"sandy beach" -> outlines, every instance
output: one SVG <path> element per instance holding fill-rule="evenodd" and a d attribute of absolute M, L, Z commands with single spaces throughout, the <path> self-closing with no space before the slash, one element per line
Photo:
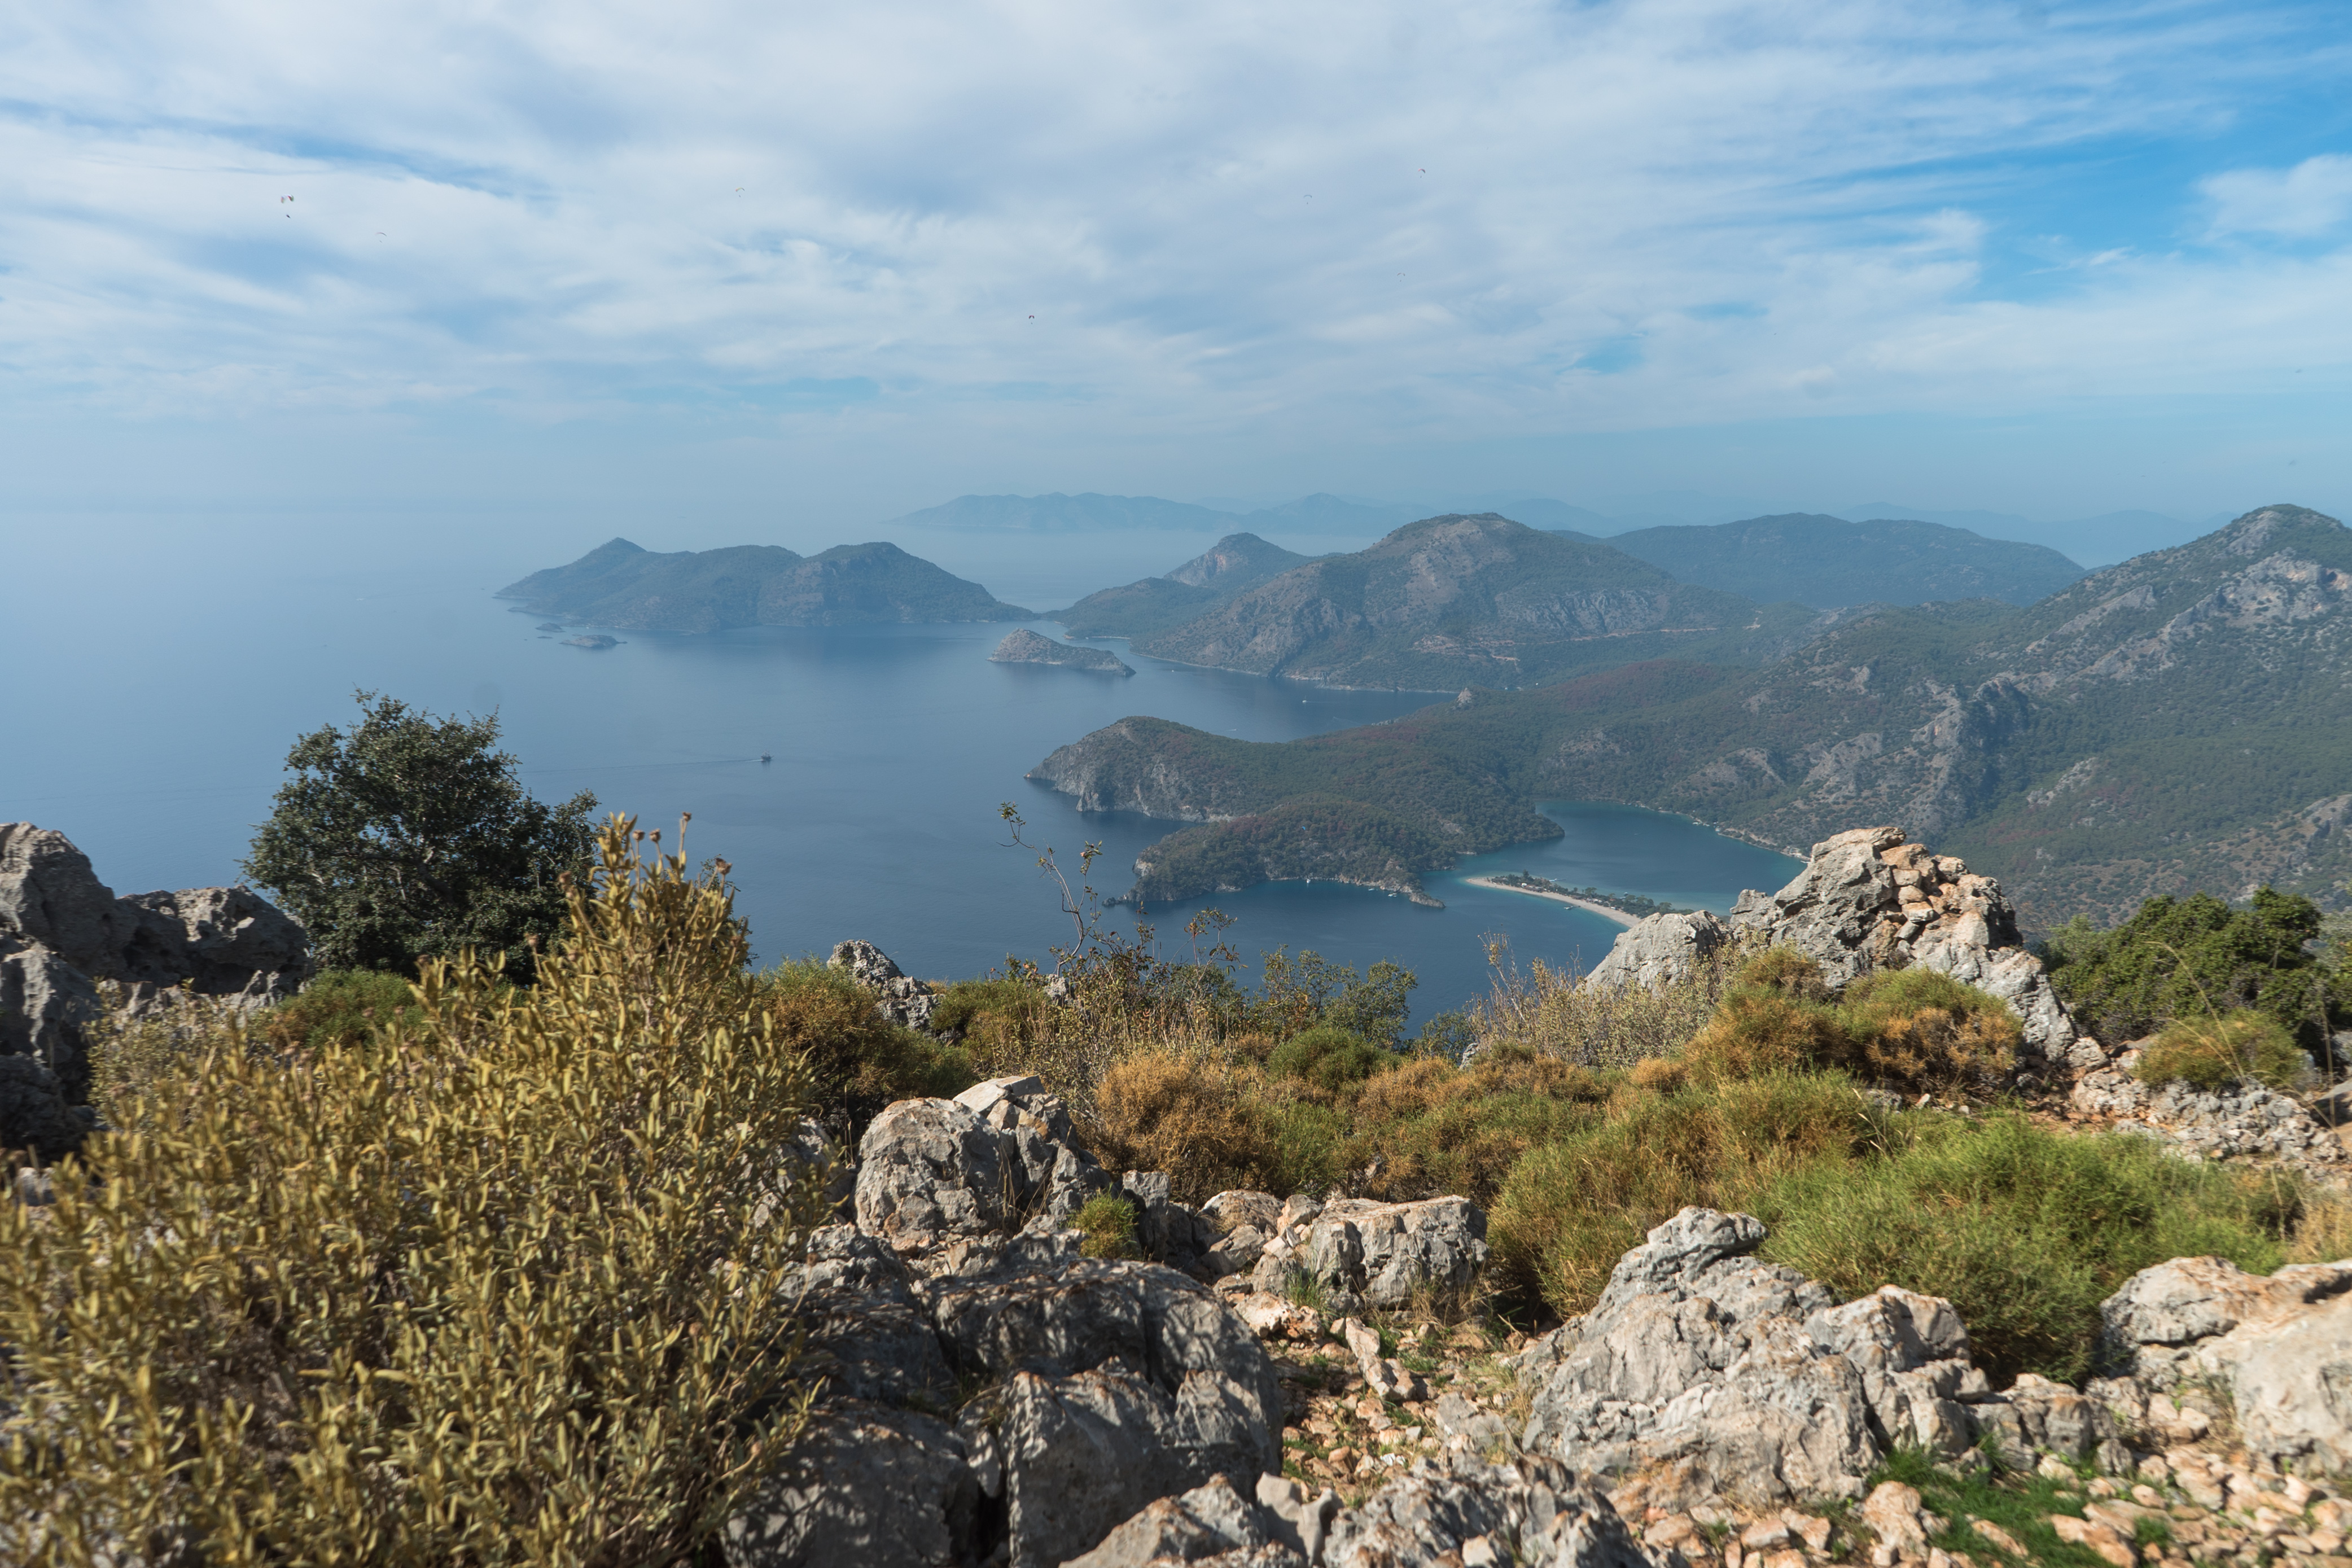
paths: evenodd
<path fill-rule="evenodd" d="M 1638 918 L 1624 911 L 1590 900 L 1565 894 L 1517 886 L 1481 876 L 1465 878 L 1465 882 L 1471 885 L 1560 901 L 1586 910 L 1627 927 L 1637 924 Z"/>

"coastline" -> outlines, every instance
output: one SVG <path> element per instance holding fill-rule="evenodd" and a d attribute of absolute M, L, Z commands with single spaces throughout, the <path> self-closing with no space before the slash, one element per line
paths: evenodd
<path fill-rule="evenodd" d="M 1565 894 L 1507 884 L 1484 876 L 1473 876 L 1463 879 L 1469 885 L 1550 900 L 1565 903 L 1601 916 L 1628 928 L 1638 923 L 1638 917 L 1602 904 Z"/>

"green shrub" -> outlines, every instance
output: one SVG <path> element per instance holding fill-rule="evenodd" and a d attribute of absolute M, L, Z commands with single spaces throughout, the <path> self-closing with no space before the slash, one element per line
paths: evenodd
<path fill-rule="evenodd" d="M 818 1110 L 851 1145 L 873 1115 L 894 1100 L 951 1096 L 979 1080 L 966 1052 L 889 1022 L 877 1012 L 874 994 L 857 984 L 848 972 L 812 960 L 785 963 L 754 978 L 751 987 L 782 1047 L 806 1054 L 814 1080 Z"/>
<path fill-rule="evenodd" d="M 2237 909 L 2209 894 L 2150 899 L 2123 925 L 2101 932 L 2081 916 L 2051 935 L 2042 950 L 2053 986 L 2082 1025 L 2111 1045 L 2145 1037 L 2176 1018 L 2210 1017 L 2218 1012 L 2251 1007 L 2292 1033 L 2305 1050 L 2319 1050 L 2331 1015 L 2340 1024 L 2345 1008 L 2330 1000 L 2328 976 L 2308 945 L 2321 935 L 2322 914 L 2311 900 L 2261 888 L 2245 909 Z"/>
<path fill-rule="evenodd" d="M 2155 1086 L 2177 1081 L 2210 1091 L 2242 1080 L 2253 1080 L 2278 1090 L 2297 1089 L 2311 1073 L 2311 1062 L 2288 1033 L 2269 1018 L 2247 1009 L 2203 1019 L 2179 1018 L 2168 1025 L 2142 1051 L 2135 1074 L 2143 1082 Z"/>
<path fill-rule="evenodd" d="M 1086 1235 L 1080 1248 L 1082 1256 L 1103 1258 L 1133 1258 L 1140 1256 L 1136 1244 L 1137 1211 L 1130 1202 L 1107 1191 L 1091 1196 L 1074 1215 L 1072 1224 Z"/>
<path fill-rule="evenodd" d="M 1418 1058 L 1361 1082 L 1344 1107 L 1345 1132 L 1334 1152 L 1334 1177 L 1350 1194 L 1397 1202 L 1455 1194 L 1489 1205 L 1512 1169 L 1526 1151 L 1594 1123 L 1608 1092 L 1595 1074 L 1556 1058 L 1497 1054 L 1463 1070 L 1439 1058 Z"/>
<path fill-rule="evenodd" d="M 2089 1368 L 2100 1324 L 2097 1304 L 2139 1269 L 2175 1256 L 2220 1255 L 2253 1272 L 2268 1272 L 2284 1259 L 2280 1239 L 2299 1212 L 2294 1190 L 2225 1170 L 2179 1162 L 2146 1139 L 2048 1132 L 2018 1115 L 1971 1121 L 1908 1115 L 1886 1154 L 1865 1162 L 1817 1163 L 1790 1171 L 1754 1198 L 1754 1211 L 1772 1228 L 1765 1252 L 1852 1299 L 1888 1283 L 1952 1300 L 1969 1329 L 1979 1363 L 2004 1380 L 2024 1370 L 2077 1382 Z"/>
<path fill-rule="evenodd" d="M 1334 1091 L 1396 1067 L 1402 1058 L 1353 1032 L 1332 1026 L 1318 1026 L 1280 1042 L 1267 1058 L 1267 1069 L 1276 1076 L 1301 1079 L 1327 1091 Z"/>
<path fill-rule="evenodd" d="M 272 1047 L 281 1049 L 359 1046 L 375 1030 L 396 1021 L 412 1027 L 421 1017 L 410 980 L 400 973 L 361 970 L 328 970 L 315 976 L 297 995 L 261 1013 L 255 1020 L 254 1029 Z"/>
<path fill-rule="evenodd" d="M 569 938 L 542 957 L 535 988 L 514 992 L 472 959 L 424 966 L 415 1017 L 287 1059 L 232 1027 L 192 1043 L 178 1071 L 158 1075 L 133 1131 L 100 1135 L 61 1169 L 51 1207 L 1 1205 L 0 1562 L 614 1564 L 695 1560 L 801 1428 L 806 1406 L 794 1384 L 793 1288 L 824 1193 L 775 1163 L 810 1102 L 808 1075 L 742 981 L 743 938 L 723 889 L 689 878 L 678 858 L 639 867 L 625 822 L 604 831 L 594 886 L 570 889 Z"/>
<path fill-rule="evenodd" d="M 1590 1308 L 1621 1254 L 1685 1205 L 1745 1209 L 1769 1183 L 1791 1171 L 1846 1169 L 1888 1140 L 1887 1119 L 1839 1074 L 1781 1073 L 1718 1081 L 1658 1095 L 1629 1085 L 1612 1099 L 1597 1125 L 1532 1150 L 1509 1172 L 1489 1220 L 1498 1280 L 1505 1291 L 1539 1300 L 1564 1318 Z"/>
<path fill-rule="evenodd" d="M 2021 1024 L 2009 1006 L 1992 994 L 1933 970 L 1913 968 L 1876 973 L 1848 984 L 1840 1008 L 1846 1041 L 1845 1067 L 1872 1081 L 1923 1089 L 1996 1086 L 2011 1067 L 2022 1040 Z"/>
<path fill-rule="evenodd" d="M 1817 962 L 1794 947 L 1775 944 L 1742 959 L 1732 973 L 1731 984 L 1734 989 L 1774 991 L 1795 1002 L 1822 1003 L 1832 1000 L 1833 993 Z"/>
<path fill-rule="evenodd" d="M 1711 1019 L 1686 1043 L 1676 1058 L 1694 1082 L 1717 1084 L 1832 1065 L 1849 1055 L 1851 1047 L 1840 1013 L 1826 1005 L 1797 1000 L 1776 989 L 1738 989 L 1727 994 Z"/>

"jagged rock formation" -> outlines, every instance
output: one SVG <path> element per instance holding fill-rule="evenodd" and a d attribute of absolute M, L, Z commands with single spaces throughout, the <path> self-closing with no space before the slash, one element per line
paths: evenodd
<path fill-rule="evenodd" d="M 995 662 L 1055 665 L 1094 672 L 1132 677 L 1134 669 L 1108 650 L 1055 642 L 1024 627 L 1007 635 L 989 656 Z"/>
<path fill-rule="evenodd" d="M 184 994 L 218 999 L 249 1010 L 289 996 L 311 973 L 307 937 L 298 923 L 246 888 L 216 887 L 118 897 L 98 879 L 89 859 L 60 833 L 27 823 L 0 824 L 0 1061 L 22 1058 L 0 1078 L 0 1147 L 30 1147 L 48 1158 L 70 1146 L 89 1124 L 89 1028 L 107 1006 L 97 983 L 120 986 L 114 1003 L 140 1013 L 171 1005 Z M 60 1113 L 71 1129 L 62 1137 Z"/>
<path fill-rule="evenodd" d="M 1752 1256 L 1766 1231 L 1752 1216 L 1685 1208 L 1621 1259 L 1592 1310 L 1529 1347 L 1517 1361 L 1534 1405 L 1522 1442 L 1530 1452 L 1553 1455 L 1581 1471 L 1646 1475 L 1652 1499 L 1727 1497 L 1756 1507 L 1810 1499 L 1862 1496 L 1862 1479 L 1891 1447 L 1914 1445 L 1956 1458 L 1990 1435 L 2021 1463 L 2039 1448 L 2126 1467 L 2119 1428 L 2103 1406 L 2059 1385 L 2028 1378 L 1999 1394 L 1971 1363 L 1965 1330 L 1948 1302 L 1889 1288 L 1841 1307 L 1820 1284 Z"/>
<path fill-rule="evenodd" d="M 1468 1300 L 1489 1258 L 1485 1212 L 1460 1196 L 1399 1204 L 1340 1198 L 1327 1204 L 1296 1196 L 1276 1217 L 1251 1268 L 1255 1289 L 1280 1295 L 1296 1274 L 1312 1279 L 1332 1311 L 1344 1315 L 1404 1309 L 1413 1304 L 1417 1291 L 1434 1299 Z M 1211 1201 L 1222 1206 L 1271 1195 L 1227 1194 Z"/>
<path fill-rule="evenodd" d="M 1631 985 L 1653 989 L 1690 972 L 1732 939 L 1731 930 L 1708 910 L 1647 916 L 1622 932 L 1586 978 L 1593 985 L 1610 987 Z"/>
<path fill-rule="evenodd" d="M 827 960 L 830 967 L 847 970 L 859 984 L 877 994 L 877 1010 L 889 1021 L 918 1030 L 928 1029 L 937 1000 L 928 984 L 907 976 L 884 952 L 872 942 L 854 938 L 837 944 Z"/>

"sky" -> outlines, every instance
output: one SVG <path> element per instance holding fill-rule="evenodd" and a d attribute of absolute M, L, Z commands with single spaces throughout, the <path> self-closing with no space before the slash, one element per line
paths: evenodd
<path fill-rule="evenodd" d="M 2277 500 L 2352 505 L 2352 18 L 2341 3 L 1597 0 L 1593 3 L 929 4 L 271 3 L 11 6 L 0 25 L 0 519 L 77 511 L 541 513 L 626 525 L 647 544 L 829 541 L 963 492 L 1413 496 L 1521 489 L 1603 510 L 1682 490 L 1825 510 L 1869 500 L 2062 519 L 2136 508 L 2195 519 Z"/>

